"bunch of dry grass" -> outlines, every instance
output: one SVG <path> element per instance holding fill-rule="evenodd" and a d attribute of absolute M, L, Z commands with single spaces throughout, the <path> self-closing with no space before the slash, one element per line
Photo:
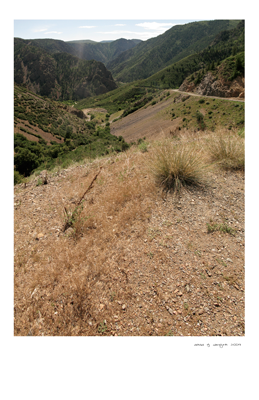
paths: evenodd
<path fill-rule="evenodd" d="M 178 191 L 185 186 L 204 186 L 207 182 L 206 165 L 204 161 L 204 156 L 201 149 L 199 149 L 194 145 L 187 142 L 175 143 L 167 139 L 153 147 L 153 150 L 149 162 L 150 170 L 155 179 L 155 182 L 165 190 L 168 191 Z"/>
<path fill-rule="evenodd" d="M 208 150 L 211 161 L 216 163 L 222 168 L 226 170 L 244 170 L 245 162 L 244 139 L 237 135 L 237 134 L 221 131 L 215 134 L 208 140 L 207 145 Z"/>

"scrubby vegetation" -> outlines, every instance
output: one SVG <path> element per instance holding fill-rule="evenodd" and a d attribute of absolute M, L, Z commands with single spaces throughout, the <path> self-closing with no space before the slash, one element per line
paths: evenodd
<path fill-rule="evenodd" d="M 167 112 L 171 117 L 172 120 L 181 118 L 181 128 L 190 129 L 202 130 L 206 129 L 212 131 L 220 127 L 230 129 L 242 129 L 244 126 L 244 103 L 240 102 L 230 101 L 215 98 L 209 99 L 205 97 L 199 99 L 199 97 L 190 96 L 186 99 L 186 95 L 182 97 L 176 94 L 173 94 L 174 102 L 173 107 L 167 108 Z"/>
<path fill-rule="evenodd" d="M 52 169 L 57 165 L 64 168 L 72 162 L 77 162 L 87 157 L 91 159 L 113 152 L 125 151 L 129 146 L 122 137 L 118 138 L 110 134 L 110 125 L 102 126 L 93 121 L 88 121 L 81 119 L 70 113 L 68 107 L 60 105 L 52 101 L 36 96 L 22 88 L 15 86 L 14 99 L 14 117 L 15 121 L 14 148 L 15 182 L 19 183 L 17 172 L 21 175 L 28 176 L 35 170 Z M 44 134 L 50 132 L 54 139 L 48 142 L 38 133 Z M 40 139 L 37 141 L 32 141 L 26 138 L 23 134 L 29 134 Z"/>

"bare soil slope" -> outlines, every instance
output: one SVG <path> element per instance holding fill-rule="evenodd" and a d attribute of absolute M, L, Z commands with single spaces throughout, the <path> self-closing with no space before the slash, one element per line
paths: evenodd
<path fill-rule="evenodd" d="M 143 108 L 111 124 L 111 133 L 114 135 L 119 136 L 121 135 L 126 141 L 131 142 L 137 141 L 139 139 L 145 137 L 150 140 L 159 138 L 170 132 L 173 127 L 177 126 L 177 121 L 172 122 L 170 118 L 166 117 L 164 110 L 172 103 L 172 99 L 168 99 L 147 108 Z"/>

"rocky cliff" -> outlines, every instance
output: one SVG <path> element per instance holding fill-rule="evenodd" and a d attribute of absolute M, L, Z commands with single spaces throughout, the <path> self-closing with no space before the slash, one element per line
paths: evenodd
<path fill-rule="evenodd" d="M 181 86 L 179 88 L 180 91 L 191 92 L 196 93 L 202 95 L 215 96 L 220 97 L 231 98 L 235 97 L 244 98 L 245 89 L 244 88 L 245 78 L 240 76 L 231 81 L 223 78 L 222 77 L 218 79 L 213 73 L 207 72 L 203 77 L 199 84 L 194 84 L 196 82 L 185 79 Z"/>

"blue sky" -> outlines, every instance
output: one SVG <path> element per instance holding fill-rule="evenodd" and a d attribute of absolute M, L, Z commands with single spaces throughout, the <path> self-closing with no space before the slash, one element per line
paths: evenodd
<path fill-rule="evenodd" d="M 123 19 L 109 20 L 39 20 L 20 20 L 14 20 L 14 37 L 19 37 L 24 39 L 47 38 L 59 39 L 64 41 L 88 39 L 98 42 L 104 40 L 115 40 L 120 38 L 131 39 L 138 39 L 145 40 L 160 35 L 173 26 L 179 24 L 185 24 L 196 20 L 175 20 L 171 19 L 167 20 L 152 19 L 127 20 Z"/>

